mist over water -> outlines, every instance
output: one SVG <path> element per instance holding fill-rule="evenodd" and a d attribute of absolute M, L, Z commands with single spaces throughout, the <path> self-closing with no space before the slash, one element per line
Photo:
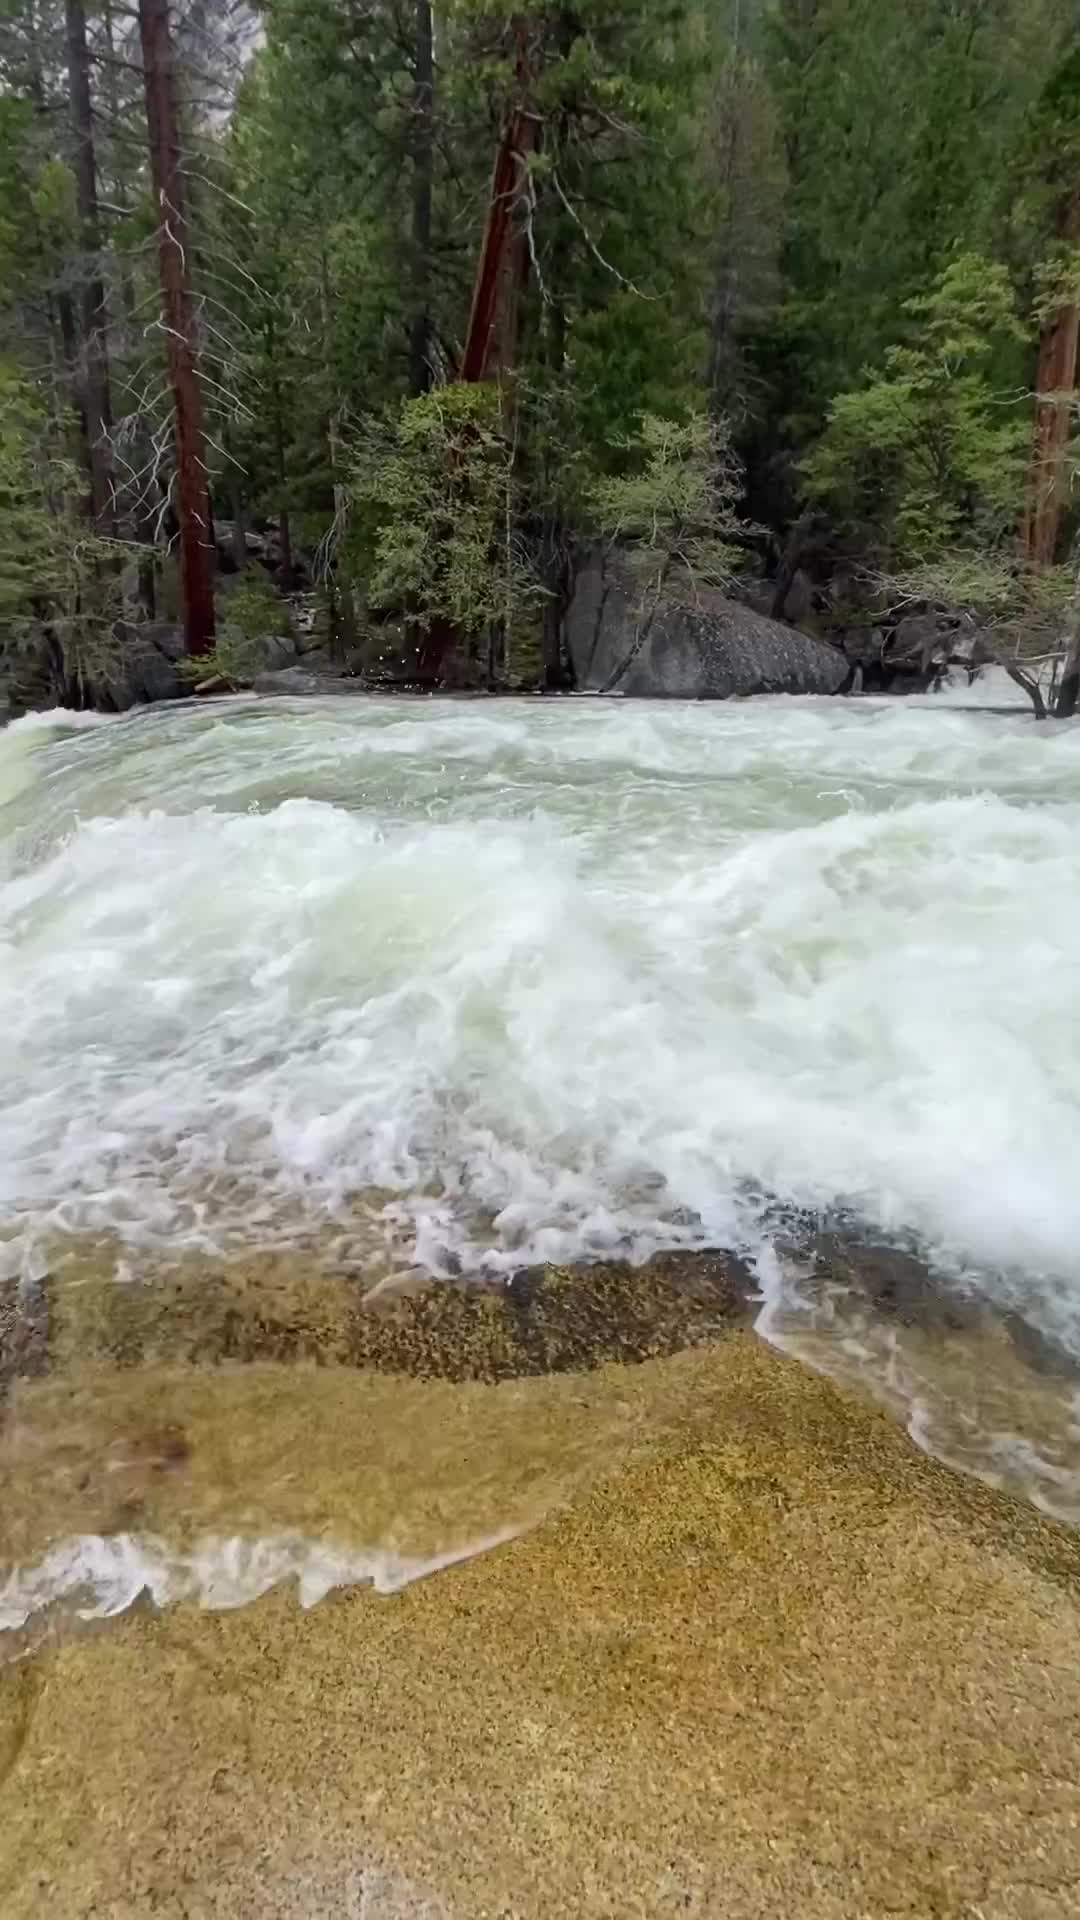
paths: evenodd
<path fill-rule="evenodd" d="M 357 1258 L 356 1207 L 375 1205 L 395 1260 L 436 1272 L 504 1274 L 530 1262 L 720 1243 L 759 1257 L 775 1335 L 799 1320 L 769 1236 L 785 1209 L 838 1214 L 911 1245 L 1080 1359 L 1080 730 L 968 709 L 963 688 L 941 701 L 762 700 L 716 705 L 383 699 L 192 704 L 91 724 L 37 716 L 0 734 L 0 1039 L 5 1097 L 0 1125 L 0 1203 L 6 1271 L 34 1277 L 57 1234 L 109 1236 L 131 1252 L 247 1252 L 338 1234 L 343 1259 Z"/>

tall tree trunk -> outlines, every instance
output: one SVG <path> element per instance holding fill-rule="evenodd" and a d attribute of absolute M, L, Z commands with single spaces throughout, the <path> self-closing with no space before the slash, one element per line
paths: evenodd
<path fill-rule="evenodd" d="M 514 24 L 517 49 L 515 99 L 507 113 L 497 151 L 467 333 L 458 377 L 464 384 L 495 380 L 514 370 L 519 342 L 523 295 L 529 270 L 526 188 L 529 156 L 540 146 L 541 121 L 528 102 L 530 79 L 526 21 L 520 17 Z M 437 685 L 442 681 L 458 638 L 449 620 L 434 621 L 421 646 L 417 677 L 423 685 Z"/>
<path fill-rule="evenodd" d="M 1036 409 L 1028 493 L 1022 538 L 1029 563 L 1040 569 L 1054 564 L 1067 495 L 1066 458 L 1077 382 L 1080 347 L 1080 304 L 1073 298 L 1048 317 L 1041 334 L 1036 385 Z M 1080 191 L 1072 191 L 1059 207 L 1058 236 L 1068 246 L 1080 241 Z"/>
<path fill-rule="evenodd" d="M 513 370 L 517 353 L 521 316 L 521 302 L 529 273 L 528 210 L 526 199 L 529 160 L 540 144 L 542 121 L 529 104 L 530 76 L 526 21 L 518 19 L 515 29 L 517 43 L 516 100 L 506 119 L 498 147 L 460 377 L 463 382 L 484 381 Z"/>
<path fill-rule="evenodd" d="M 88 446 L 92 511 L 99 531 L 106 534 L 114 532 L 115 518 L 108 435 L 111 428 L 106 305 L 101 263 L 101 243 L 88 44 L 83 0 L 65 0 L 65 13 L 70 113 L 74 139 L 77 206 L 79 220 L 81 333 L 80 372 Z"/>
<path fill-rule="evenodd" d="M 286 445 L 283 396 L 277 368 L 276 351 L 276 332 L 271 314 L 265 323 L 265 335 L 267 358 L 271 371 L 269 394 L 271 403 L 273 425 L 272 430 L 278 481 L 280 565 L 279 572 L 279 584 L 284 592 L 291 592 L 295 585 L 295 575 L 287 494 Z"/>
<path fill-rule="evenodd" d="M 215 628 L 213 592 L 213 538 L 202 420 L 202 402 L 190 275 L 191 246 L 182 176 L 175 57 L 168 17 L 168 0 L 138 0 L 152 184 L 158 216 L 157 237 L 169 381 L 172 390 L 177 469 L 177 499 L 186 651 L 198 656 L 211 650 Z"/>
<path fill-rule="evenodd" d="M 432 384 L 431 295 L 434 146 L 434 44 L 431 0 L 415 0 L 414 70 L 412 112 L 413 213 L 412 218 L 413 274 L 413 315 L 410 340 L 409 383 L 413 396 L 427 391 Z"/>
<path fill-rule="evenodd" d="M 88 440 L 84 387 L 79 375 L 79 340 L 74 304 L 68 291 L 59 288 L 55 297 L 55 313 L 60 339 L 66 378 L 84 449 Z M 89 457 L 87 453 L 87 468 L 89 472 Z M 50 315 L 53 309 L 50 300 Z"/>
<path fill-rule="evenodd" d="M 341 436 L 346 410 L 336 391 L 336 374 L 331 347 L 331 323 L 332 295 L 328 257 L 323 247 L 320 251 L 320 313 L 322 333 L 323 366 L 327 389 L 331 397 L 326 423 L 327 452 L 333 494 L 334 516 L 330 537 L 323 551 L 323 577 L 327 596 L 330 630 L 330 654 L 333 659 L 344 660 L 353 652 L 357 638 L 353 588 L 339 569 L 338 545 L 348 518 L 348 494 L 342 479 L 343 467 Z"/>

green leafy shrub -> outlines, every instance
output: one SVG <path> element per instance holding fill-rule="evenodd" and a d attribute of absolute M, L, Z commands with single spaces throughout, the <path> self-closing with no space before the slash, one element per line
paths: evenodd
<path fill-rule="evenodd" d="M 953 259 L 929 293 L 905 303 L 911 327 L 910 343 L 890 349 L 862 386 L 834 399 L 823 438 L 803 469 L 809 498 L 828 508 L 840 526 L 879 566 L 902 567 L 924 562 L 966 544 L 984 551 L 1011 535 L 1019 513 L 1030 438 L 1029 410 L 1022 391 L 1003 392 L 995 373 L 995 355 L 1024 340 L 1005 268 L 972 253 Z"/>
<path fill-rule="evenodd" d="M 236 687 L 248 686 L 270 663 L 272 641 L 287 636 L 291 638 L 291 622 L 287 605 L 261 573 L 252 570 L 225 594 L 218 595 L 218 630 L 212 651 L 182 663 L 182 673 L 195 684 L 221 679 Z"/>
<path fill-rule="evenodd" d="M 81 477 L 62 449 L 65 423 L 51 420 L 29 384 L 11 364 L 0 361 L 0 682 L 6 697 L 19 707 L 47 697 L 78 706 L 102 697 L 120 673 L 123 650 L 119 624 L 123 609 L 118 563 L 124 548 L 93 534 L 82 515 Z"/>
<path fill-rule="evenodd" d="M 246 640 L 263 641 L 291 633 L 291 620 L 288 607 L 262 572 L 256 569 L 249 569 L 229 592 L 219 598 L 219 618 L 223 626 L 230 628 Z"/>
<path fill-rule="evenodd" d="M 493 386 L 450 384 L 404 402 L 396 413 L 366 422 L 355 443 L 351 468 L 352 540 L 360 546 L 353 570 L 366 580 L 369 607 L 398 615 L 413 632 L 425 636 L 437 622 L 445 621 L 467 640 L 475 640 L 500 623 L 508 630 L 527 620 L 541 593 L 516 526 L 513 449 L 503 430 L 498 391 Z"/>
<path fill-rule="evenodd" d="M 617 441 L 628 461 L 626 472 L 603 477 L 593 484 L 591 506 L 600 533 L 613 542 L 628 543 L 632 563 L 643 578 L 662 586 L 675 568 L 682 569 L 691 583 L 723 588 L 729 582 L 740 552 L 737 541 L 752 531 L 737 511 L 743 487 L 742 467 L 731 447 L 727 424 L 696 412 L 683 422 L 645 414 L 635 435 Z"/>

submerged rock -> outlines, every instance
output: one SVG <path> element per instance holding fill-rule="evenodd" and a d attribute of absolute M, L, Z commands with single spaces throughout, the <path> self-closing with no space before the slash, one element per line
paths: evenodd
<path fill-rule="evenodd" d="M 363 680 L 312 667 L 306 663 L 262 672 L 254 678 L 253 686 L 256 693 L 271 696 L 310 697 L 332 695 L 355 695 L 370 691 Z"/>
<path fill-rule="evenodd" d="M 408 1474 L 467 1475 L 451 1507 L 463 1519 L 513 1510 L 528 1476 L 562 1457 L 575 1467 L 530 1535 L 389 1597 L 357 1589 L 302 1612 L 291 1584 L 238 1611 L 139 1608 L 106 1632 L 47 1648 L 0 1677 L 0 1909 L 7 1920 L 90 1913 L 327 1916 L 608 1920 L 611 1915 L 734 1920 L 883 1920 L 886 1914 L 1050 1920 L 1073 1910 L 1080 1879 L 1080 1670 L 1080 1538 L 1021 1505 L 928 1462 L 886 1418 L 737 1331 L 716 1345 L 641 1365 L 483 1386 L 326 1371 L 221 1369 L 212 1382 L 221 1416 L 194 1426 L 192 1460 L 221 1473 L 224 1492 L 208 1510 L 220 1530 L 255 1480 L 332 1545 L 324 1501 L 340 1501 L 344 1535 L 377 1518 L 398 1538 Z M 175 1369 L 158 1381 L 158 1423 L 183 1389 Z M 106 1385 L 123 1400 L 136 1382 L 118 1371 Z M 148 1512 L 160 1540 L 168 1516 Z"/>
<path fill-rule="evenodd" d="M 390 1273 L 373 1288 L 293 1252 L 224 1263 L 193 1257 L 159 1268 L 147 1260 L 139 1276 L 116 1283 L 117 1249 L 107 1242 L 76 1257 L 28 1296 L 0 1290 L 0 1393 L 5 1383 L 90 1363 L 124 1366 L 282 1363 L 356 1367 L 426 1379 L 493 1381 L 593 1368 L 615 1360 L 633 1364 L 715 1339 L 732 1324 L 746 1324 L 756 1283 L 737 1257 L 722 1252 L 669 1252 L 636 1267 L 614 1261 L 576 1267 L 538 1266 L 522 1270 L 506 1283 L 432 1280 L 413 1271 Z"/>
<path fill-rule="evenodd" d="M 767 693 L 833 694 L 842 690 L 850 675 L 849 662 L 835 649 L 709 589 L 674 588 L 656 604 L 650 590 L 643 591 L 625 558 L 595 552 L 579 572 L 566 623 L 566 640 L 579 690 L 648 697 L 721 698 Z"/>

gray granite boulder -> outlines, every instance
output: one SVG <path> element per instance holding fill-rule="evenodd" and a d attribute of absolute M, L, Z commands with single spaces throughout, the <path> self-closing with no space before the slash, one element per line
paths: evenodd
<path fill-rule="evenodd" d="M 650 587 L 642 588 L 625 556 L 597 552 L 591 555 L 578 574 L 566 624 L 566 639 L 578 689 L 643 697 L 722 698 L 764 693 L 835 694 L 849 682 L 850 664 L 839 650 L 705 587 L 695 592 L 685 583 L 657 598 Z"/>

